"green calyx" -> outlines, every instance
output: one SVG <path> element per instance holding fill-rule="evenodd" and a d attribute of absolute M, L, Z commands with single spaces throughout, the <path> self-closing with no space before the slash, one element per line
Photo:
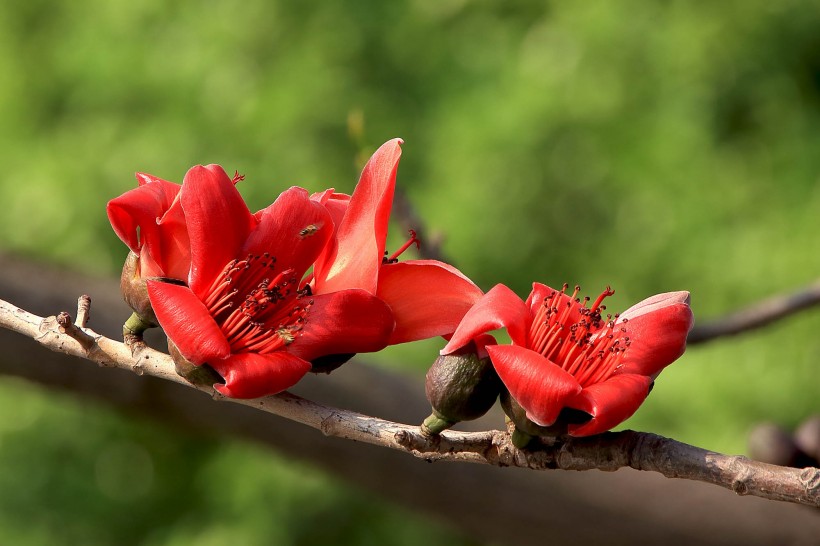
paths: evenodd
<path fill-rule="evenodd" d="M 425 419 L 421 426 L 422 433 L 427 436 L 431 436 L 436 435 L 445 430 L 453 426 L 455 422 L 445 418 L 433 411 L 433 413 Z"/>
<path fill-rule="evenodd" d="M 146 330 L 157 325 L 147 321 L 141 316 L 137 312 L 133 312 L 124 324 L 123 327 L 123 335 L 124 339 L 132 339 L 141 341 L 145 330 Z"/>

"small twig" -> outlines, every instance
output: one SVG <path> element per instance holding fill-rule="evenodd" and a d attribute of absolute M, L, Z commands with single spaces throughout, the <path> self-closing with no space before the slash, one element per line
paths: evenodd
<path fill-rule="evenodd" d="M 694 344 L 707 342 L 720 337 L 735 335 L 765 326 L 769 324 L 820 304 L 820 281 L 816 281 L 797 291 L 790 294 L 772 296 L 738 311 L 729 314 L 723 317 L 701 324 L 696 324 L 688 336 L 687 344 Z"/>
<path fill-rule="evenodd" d="M 305 424 L 327 435 L 359 441 L 406 452 L 429 461 L 459 461 L 502 466 L 515 466 L 540 470 L 550 469 L 581 470 L 596 469 L 610 471 L 625 467 L 658 472 L 668 477 L 697 480 L 718 485 L 741 494 L 820 507 L 820 468 L 797 469 L 760 463 L 741 457 L 726 456 L 651 434 L 629 431 L 561 441 L 542 439 L 524 451 L 512 446 L 508 433 L 500 431 L 472 433 L 448 431 L 436 437 L 426 437 L 417 426 L 402 424 L 318 404 L 287 393 L 251 400 L 226 399 L 209 386 L 199 386 L 188 383 L 176 373 L 172 358 L 145 346 L 133 354 L 124 344 L 95 334 L 89 329 L 80 330 L 67 318 L 39 317 L 0 300 L 0 326 L 31 337 L 52 350 L 96 361 L 103 366 L 117 367 L 183 384 L 204 392 L 215 398 L 249 406 Z M 94 342 L 91 348 L 86 347 L 88 337 Z M 84 335 L 76 337 L 75 329 Z"/>
<path fill-rule="evenodd" d="M 94 338 L 77 326 L 72 320 L 72 318 L 68 312 L 61 312 L 56 316 L 59 332 L 67 335 L 78 342 L 85 351 L 87 353 L 93 349 L 96 343 Z"/>
<path fill-rule="evenodd" d="M 86 328 L 90 315 L 91 298 L 87 295 L 83 295 L 78 298 L 77 317 L 75 323 L 79 328 Z"/>

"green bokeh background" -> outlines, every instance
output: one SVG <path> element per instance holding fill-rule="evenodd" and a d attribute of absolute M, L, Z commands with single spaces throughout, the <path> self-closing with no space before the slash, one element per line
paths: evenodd
<path fill-rule="evenodd" d="M 609 309 L 621 309 L 655 292 L 689 289 L 696 317 L 710 317 L 813 280 L 820 270 L 820 33 L 820 9 L 814 1 L 665 2 L 648 0 L 575 2 L 423 0 L 325 2 L 267 1 L 176 3 L 156 1 L 55 3 L 33 0 L 0 5 L 0 248 L 80 270 L 116 275 L 126 252 L 104 217 L 104 202 L 136 185 L 131 173 L 142 170 L 178 182 L 193 163 L 218 163 L 247 175 L 240 188 L 254 210 L 267 205 L 288 185 L 351 191 L 363 160 L 383 141 L 400 135 L 406 142 L 398 180 L 451 260 L 485 289 L 501 281 L 525 296 L 532 281 L 580 284 L 592 295 L 609 283 L 617 290 Z M 100 407 L 3 378 L 0 389 L 0 532 L 9 543 L 26 544 L 244 544 L 406 544 L 431 543 L 469 544 L 468 539 L 370 497 L 315 471 L 249 447 L 193 437 L 104 411 Z M 811 312 L 755 334 L 694 348 L 661 376 L 651 397 L 628 425 L 716 450 L 740 454 L 750 426 L 768 418 L 790 427 L 820 408 L 820 315 Z M 375 360 L 422 374 L 439 342 L 390 349 Z M 123 459 L 140 461 L 123 475 Z"/>

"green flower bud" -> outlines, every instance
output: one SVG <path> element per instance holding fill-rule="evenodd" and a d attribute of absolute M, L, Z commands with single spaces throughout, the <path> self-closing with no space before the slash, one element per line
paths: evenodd
<path fill-rule="evenodd" d="M 501 389 L 501 383 L 488 357 L 480 359 L 474 352 L 459 354 L 443 355 L 438 357 L 426 375 L 426 396 L 432 407 L 433 412 L 424 422 L 421 427 L 423 433 L 427 435 L 435 435 L 461 421 L 472 420 L 482 416 L 492 407 Z"/>

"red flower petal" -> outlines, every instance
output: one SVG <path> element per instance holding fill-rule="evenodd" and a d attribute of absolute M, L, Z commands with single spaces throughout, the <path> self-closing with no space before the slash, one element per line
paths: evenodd
<path fill-rule="evenodd" d="M 627 321 L 625 325 L 631 343 L 623 358 L 622 364 L 617 373 L 628 374 L 635 373 L 654 377 L 665 367 L 682 355 L 685 349 L 687 335 L 693 324 L 693 315 L 688 303 L 688 292 L 676 292 L 654 296 L 635 305 L 621 315 L 619 322 Z"/>
<path fill-rule="evenodd" d="M 494 345 L 486 348 L 499 376 L 511 395 L 526 411 L 527 417 L 538 425 L 547 426 L 553 425 L 560 412 L 582 389 L 574 377 L 539 354 L 523 347 Z"/>
<path fill-rule="evenodd" d="M 178 192 L 181 186 L 179 184 L 173 183 L 147 173 L 138 172 L 134 174 L 138 182 L 138 186 L 154 183 L 158 183 L 164 185 L 172 186 L 170 198 L 172 201 Z"/>
<path fill-rule="evenodd" d="M 452 334 L 465 314 L 482 296 L 481 290 L 471 281 L 454 267 L 436 260 L 414 260 L 382 266 L 379 274 L 377 296 L 388 304 L 393 312 L 396 323 L 389 345 Z"/>
<path fill-rule="evenodd" d="M 333 230 L 330 213 L 320 204 L 309 199 L 308 192 L 302 188 L 291 187 L 280 195 L 273 204 L 256 214 L 259 224 L 249 235 L 237 257 L 243 257 L 248 254 L 258 255 L 267 252 L 274 257 L 282 268 L 293 268 L 299 276 L 307 270 L 328 242 Z"/>
<path fill-rule="evenodd" d="M 569 406 L 583 411 L 593 416 L 591 420 L 581 425 L 569 425 L 569 434 L 578 437 L 602 433 L 616 426 L 633 415 L 646 398 L 648 394 L 652 379 L 643 375 L 629 374 L 615 375 L 603 382 L 589 386 L 570 402 Z"/>
<path fill-rule="evenodd" d="M 313 296 L 313 304 L 307 316 L 307 321 L 299 336 L 287 347 L 287 351 L 308 361 L 324 355 L 379 351 L 385 347 L 394 327 L 394 321 L 390 308 L 381 300 L 363 290 L 354 289 Z"/>
<path fill-rule="evenodd" d="M 394 191 L 396 174 L 401 153 L 401 139 L 394 139 L 384 144 L 375 152 L 366 165 L 348 205 L 346 214 L 337 229 L 337 246 L 328 250 L 315 264 L 316 289 L 318 293 L 325 293 L 351 288 L 361 288 L 372 294 L 376 292 L 378 272 L 381 267 Z"/>
<path fill-rule="evenodd" d="M 621 318 L 625 317 L 630 319 L 666 306 L 672 305 L 677 303 L 689 305 L 690 301 L 690 293 L 687 291 L 671 292 L 658 294 L 645 299 L 635 304 L 621 314 Z"/>
<path fill-rule="evenodd" d="M 528 329 L 531 321 L 530 310 L 520 298 L 511 290 L 503 284 L 498 284 L 483 296 L 464 316 L 447 345 L 442 349 L 441 354 L 449 354 L 466 345 L 480 335 L 505 326 L 511 338 L 516 345 L 525 346 L 527 341 Z"/>
<path fill-rule="evenodd" d="M 142 274 L 146 276 L 163 276 L 186 279 L 189 257 L 187 234 L 183 221 L 181 225 L 170 221 L 163 225 L 160 220 L 168 213 L 173 217 L 182 213 L 175 199 L 180 190 L 179 185 L 148 175 L 137 173 L 139 187 L 129 191 L 121 196 L 110 201 L 107 206 L 107 213 L 114 231 L 131 250 L 140 255 Z M 179 261 L 185 262 L 182 267 L 175 267 Z M 177 252 L 165 251 L 165 246 Z"/>
<path fill-rule="evenodd" d="M 548 286 L 541 283 L 534 282 L 532 285 L 532 289 L 525 303 L 530 309 L 533 315 L 533 316 L 544 303 L 544 299 L 554 292 L 556 291 Z"/>
<path fill-rule="evenodd" d="M 334 225 L 338 227 L 341 223 L 349 205 L 351 196 L 343 193 L 336 192 L 332 187 L 323 192 L 315 193 L 310 196 L 311 200 L 321 204 L 327 209 L 333 219 Z"/>
<path fill-rule="evenodd" d="M 235 398 L 250 399 L 282 392 L 297 383 L 311 368 L 310 363 L 284 351 L 269 354 L 247 353 L 236 353 L 223 360 L 208 362 L 226 381 L 225 385 L 217 384 L 213 387 L 224 395 Z"/>
<path fill-rule="evenodd" d="M 189 282 L 192 291 L 199 296 L 204 296 L 214 280 L 223 270 L 228 263 L 235 258 L 242 247 L 255 223 L 253 216 L 230 178 L 220 166 L 216 165 L 192 167 L 186 174 L 181 192 L 181 199 L 191 243 L 191 268 Z"/>
<path fill-rule="evenodd" d="M 223 333 L 204 305 L 191 290 L 184 286 L 156 281 L 148 280 L 147 287 L 150 301 L 159 322 L 168 336 L 176 345 L 182 355 L 191 362 L 198 365 L 227 357 L 230 353 L 230 347 Z"/>

